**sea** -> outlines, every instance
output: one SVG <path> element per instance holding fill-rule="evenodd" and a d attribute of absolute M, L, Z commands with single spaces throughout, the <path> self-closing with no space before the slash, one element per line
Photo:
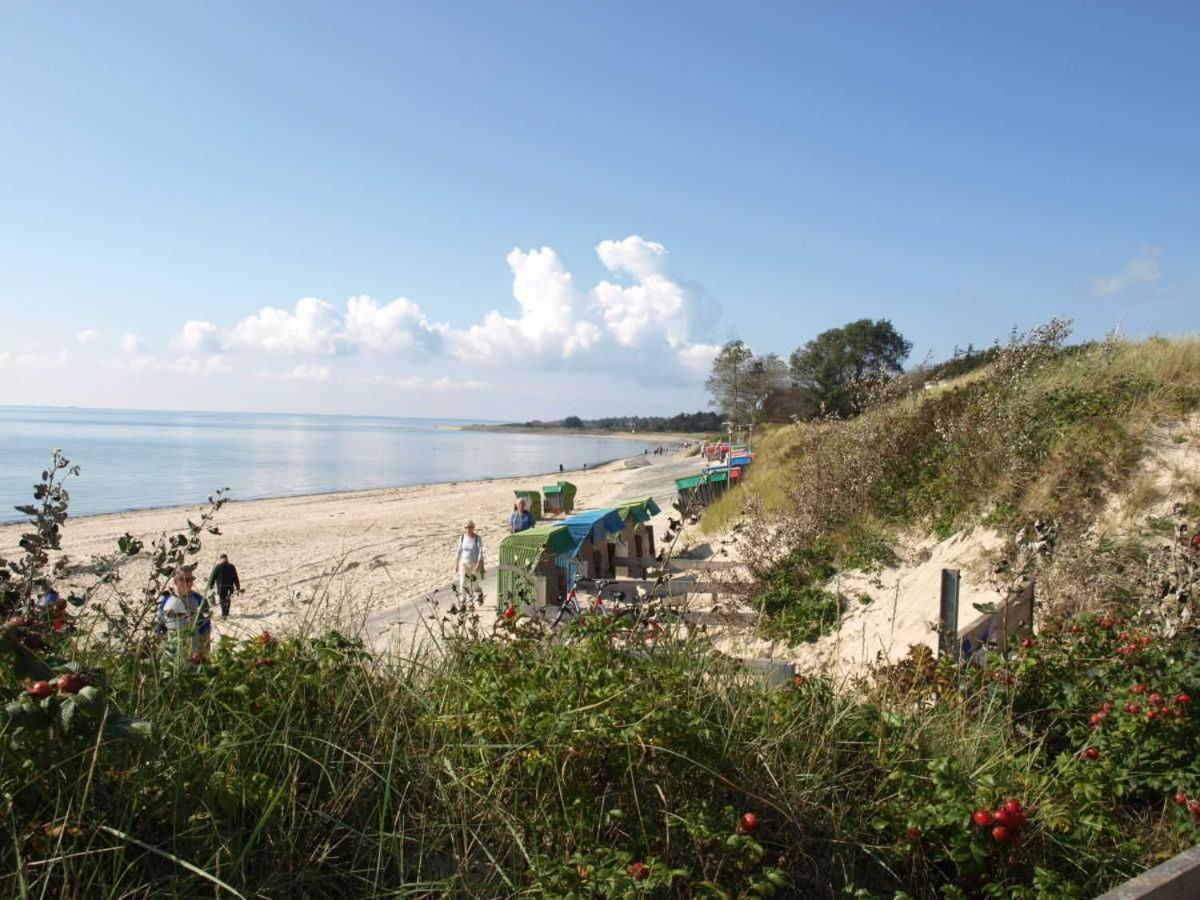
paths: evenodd
<path fill-rule="evenodd" d="M 550 473 L 557 474 L 560 463 L 567 470 L 644 452 L 646 444 L 624 438 L 506 433 L 462 430 L 467 421 L 354 416 L 24 407 L 0 407 L 0 524 L 23 520 L 13 506 L 32 502 L 33 486 L 49 462 L 53 447 L 61 450 L 81 474 L 68 480 L 71 516 L 201 503 L 218 488 L 228 488 L 230 499 L 241 500 Z"/>

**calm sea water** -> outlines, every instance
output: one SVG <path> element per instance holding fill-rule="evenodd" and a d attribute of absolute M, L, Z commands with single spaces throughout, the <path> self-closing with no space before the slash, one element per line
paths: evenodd
<path fill-rule="evenodd" d="M 12 506 L 32 501 L 32 485 L 48 462 L 51 448 L 60 448 L 82 471 L 70 488 L 73 516 L 203 502 L 217 488 L 229 487 L 232 499 L 248 499 L 555 472 L 560 463 L 569 469 L 642 452 L 643 444 L 617 438 L 506 434 L 454 430 L 464 422 L 371 417 L 0 407 L 0 523 L 20 520 Z"/>

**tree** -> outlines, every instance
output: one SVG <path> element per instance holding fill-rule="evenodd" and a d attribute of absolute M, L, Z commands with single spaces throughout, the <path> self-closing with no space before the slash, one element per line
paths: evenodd
<path fill-rule="evenodd" d="M 853 411 L 856 388 L 869 380 L 898 375 L 903 371 L 903 363 L 911 351 L 913 345 L 903 337 L 887 319 L 876 320 L 862 319 L 838 328 L 827 330 L 795 351 L 790 358 L 791 375 L 796 384 L 810 392 L 814 400 L 828 412 L 846 414 Z"/>
<path fill-rule="evenodd" d="M 580 429 L 584 427 L 584 422 L 579 416 L 569 416 L 564 418 L 562 424 L 567 428 Z"/>
<path fill-rule="evenodd" d="M 789 367 L 777 354 L 772 353 L 765 356 L 753 357 L 748 361 L 743 379 L 748 417 L 737 421 L 744 423 L 756 423 L 762 418 L 764 408 L 771 396 L 787 388 L 790 382 Z"/>
<path fill-rule="evenodd" d="M 746 386 L 746 374 L 748 365 L 753 358 L 753 351 L 740 339 L 725 343 L 713 361 L 711 374 L 706 381 L 706 388 L 712 396 L 712 405 L 729 420 L 735 422 L 750 421 L 750 409 Z"/>

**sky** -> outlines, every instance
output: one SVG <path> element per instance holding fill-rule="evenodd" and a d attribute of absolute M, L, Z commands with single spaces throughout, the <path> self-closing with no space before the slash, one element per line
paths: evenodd
<path fill-rule="evenodd" d="M 1199 4 L 1191 3 L 504 3 L 114 3 L 2 3 L 0 11 L 0 403 L 513 419 L 671 413 L 705 407 L 704 378 L 718 345 L 733 338 L 784 356 L 822 331 L 859 318 L 889 318 L 914 345 L 912 364 L 990 342 L 1057 316 L 1074 320 L 1076 339 L 1195 332 L 1200 288 Z"/>

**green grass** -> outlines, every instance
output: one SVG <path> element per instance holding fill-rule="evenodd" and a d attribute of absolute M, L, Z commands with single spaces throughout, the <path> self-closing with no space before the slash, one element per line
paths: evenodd
<path fill-rule="evenodd" d="M 891 533 L 916 530 L 942 539 L 980 522 L 1011 532 L 1035 518 L 1054 521 L 1066 541 L 1086 532 L 1105 500 L 1115 492 L 1127 493 L 1133 515 L 1163 498 L 1160 488 L 1134 475 L 1149 438 L 1200 407 L 1200 340 L 1108 342 L 1063 348 L 1037 334 L 1004 350 L 990 364 L 928 391 L 905 392 L 876 402 L 859 417 L 780 426 L 767 433 L 744 484 L 707 509 L 701 524 L 710 534 L 726 530 L 745 510 L 751 512 L 743 553 L 761 578 L 759 596 L 770 594 L 775 614 L 782 616 L 789 604 L 776 602 L 791 589 L 797 604 L 811 611 L 819 633 L 828 630 L 825 604 L 812 602 L 820 583 L 799 579 L 790 562 L 795 551 L 822 545 L 833 569 L 859 568 L 851 536 L 870 532 L 886 543 Z M 788 632 L 811 634 L 799 609 L 788 611 Z"/>
<path fill-rule="evenodd" d="M 1200 791 L 1199 722 L 1188 718 L 1160 726 L 1131 718 L 1097 734 L 1088 732 L 1087 715 L 1138 679 L 1169 695 L 1200 688 L 1191 661 L 1200 650 L 1194 632 L 1156 641 L 1132 661 L 1117 653 L 1117 628 L 1083 619 L 1083 634 L 1043 635 L 1041 647 L 981 671 L 938 667 L 920 657 L 885 672 L 863 693 L 841 691 L 821 677 L 782 689 L 767 689 L 701 640 L 664 639 L 644 653 L 614 651 L 609 624 L 594 622 L 570 644 L 548 642 L 524 621 L 453 640 L 440 652 L 381 661 L 339 635 L 219 647 L 211 662 L 196 666 L 64 642 L 55 652 L 104 671 L 106 701 L 152 723 L 152 739 L 98 742 L 85 725 L 17 728 L 10 714 L 0 733 L 0 793 L 4 797 L 0 887 L 6 896 L 263 896 L 548 897 L 805 896 L 1090 897 L 1198 837 L 1192 817 L 1166 799 L 1177 790 Z M 994 807 L 1011 795 L 1030 810 L 1023 846 L 1014 850 L 968 822 L 973 809 Z M 6 701 L 21 707 L 21 686 L 5 677 Z M 1077 754 L 1086 744 L 1101 747 L 1100 761 L 1084 764 Z M 636 861 L 649 866 L 650 878 L 634 881 L 627 869 Z M 737 831 L 745 811 L 761 822 L 752 834 Z M 54 697 L 41 705 L 55 715 L 64 702 Z"/>

